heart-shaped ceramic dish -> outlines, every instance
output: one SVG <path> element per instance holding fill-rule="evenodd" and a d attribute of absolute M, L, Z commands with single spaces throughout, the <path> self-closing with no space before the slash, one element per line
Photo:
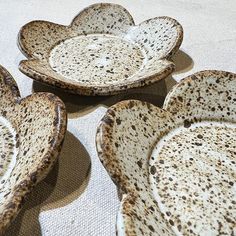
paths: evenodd
<path fill-rule="evenodd" d="M 55 162 L 60 151 L 66 129 L 66 114 L 65 107 L 62 101 L 54 95 L 49 93 L 35 93 L 25 98 L 20 98 L 20 94 L 16 84 L 13 78 L 4 68 L 0 66 L 0 157 L 0 234 L 2 234 L 14 218 L 20 209 L 26 196 L 38 182 L 45 177 Z"/>
<path fill-rule="evenodd" d="M 236 164 L 236 74 L 219 71 L 202 71 L 184 79 L 171 90 L 167 96 L 162 109 L 141 101 L 129 100 L 121 102 L 109 108 L 98 129 L 96 138 L 98 154 L 106 169 L 122 194 L 122 198 L 117 221 L 117 229 L 118 235 L 228 235 L 234 235 L 236 219 L 235 209 L 236 199 L 235 194 Z"/>
<path fill-rule="evenodd" d="M 107 3 L 101 4 L 95 4 L 85 9 L 77 15 L 69 26 L 65 26 L 45 21 L 33 21 L 23 26 L 19 33 L 18 41 L 19 47 L 28 59 L 20 62 L 19 69 L 26 75 L 34 79 L 66 90 L 70 92 L 85 95 L 106 95 L 115 94 L 130 88 L 138 87 L 153 83 L 168 76 L 174 69 L 174 63 L 168 60 L 176 52 L 182 43 L 183 35 L 183 31 L 181 25 L 175 20 L 169 17 L 158 17 L 145 21 L 138 25 L 135 25 L 132 17 L 126 9 L 119 5 Z"/>

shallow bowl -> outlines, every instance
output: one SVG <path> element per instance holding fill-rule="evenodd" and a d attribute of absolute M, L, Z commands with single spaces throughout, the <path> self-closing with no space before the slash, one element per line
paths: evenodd
<path fill-rule="evenodd" d="M 19 47 L 29 60 L 22 60 L 18 68 L 26 75 L 34 79 L 66 90 L 70 92 L 85 95 L 109 95 L 119 93 L 128 89 L 142 86 L 153 83 L 166 77 L 174 71 L 174 63 L 169 60 L 181 45 L 183 37 L 183 30 L 180 24 L 175 20 L 169 17 L 158 17 L 147 20 L 138 25 L 135 25 L 132 17 L 128 11 L 120 5 L 107 3 L 101 3 L 92 5 L 80 12 L 73 20 L 69 26 L 65 26 L 45 21 L 33 21 L 23 26 L 19 33 L 18 41 Z"/>
<path fill-rule="evenodd" d="M 148 103 L 134 100 L 123 101 L 109 108 L 104 116 L 98 129 L 96 138 L 98 155 L 106 169 L 118 187 L 119 191 L 122 195 L 121 203 L 117 219 L 117 229 L 118 235 L 228 235 L 235 235 L 235 208 L 236 200 L 235 196 L 236 166 L 236 74 L 220 71 L 202 71 L 184 79 L 169 92 L 162 109 Z"/>

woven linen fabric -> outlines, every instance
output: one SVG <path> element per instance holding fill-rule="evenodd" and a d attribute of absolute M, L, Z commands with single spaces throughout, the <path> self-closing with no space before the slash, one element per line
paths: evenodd
<path fill-rule="evenodd" d="M 130 1 L 122 0 L 116 1 L 110 0 L 104 2 L 111 2 L 123 5 L 132 15 L 136 23 L 157 16 L 167 15 L 176 19 L 181 23 L 184 29 L 184 40 L 179 52 L 173 57 L 176 64 L 176 71 L 166 79 L 150 86 L 130 91 L 120 95 L 105 97 L 88 97 L 68 94 L 33 81 L 18 71 L 18 64 L 24 57 L 17 47 L 16 40 L 20 27 L 32 20 L 46 20 L 61 24 L 68 25 L 75 15 L 84 8 L 99 1 L 83 0 L 52 0 L 48 1 L 26 0 L 17 1 L 13 0 L 4 1 L 0 0 L 0 64 L 7 68 L 16 80 L 22 96 L 27 96 L 33 92 L 42 91 L 52 92 L 59 96 L 65 103 L 68 111 L 68 129 L 58 162 L 48 176 L 37 186 L 29 197 L 16 219 L 7 231 L 6 236 L 28 236 L 32 235 L 39 236 L 74 236 L 81 235 L 106 236 L 115 235 L 115 229 L 116 217 L 119 205 L 116 187 L 111 180 L 98 158 L 95 146 L 95 135 L 97 127 L 108 106 L 124 99 L 140 99 L 161 106 L 167 93 L 174 84 L 184 77 L 200 70 L 209 69 L 215 69 L 236 72 L 236 0 L 225 1 L 205 0 L 194 1 L 190 0 L 140 0 Z"/>

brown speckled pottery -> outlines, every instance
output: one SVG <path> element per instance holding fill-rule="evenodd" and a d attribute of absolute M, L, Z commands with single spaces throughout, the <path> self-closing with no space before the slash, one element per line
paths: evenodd
<path fill-rule="evenodd" d="M 4 68 L 0 66 L 0 157 L 0 236 L 5 231 L 20 209 L 26 196 L 36 184 L 46 176 L 54 163 L 60 151 L 66 129 L 66 114 L 65 107 L 62 101 L 54 95 L 49 93 L 35 93 L 25 98 L 21 98 L 16 84 L 13 78 Z"/>
<path fill-rule="evenodd" d="M 117 185 L 122 194 L 122 198 L 117 220 L 117 235 L 235 235 L 236 215 L 236 183 L 236 74 L 220 71 L 202 71 L 185 78 L 170 91 L 166 98 L 163 109 L 141 101 L 131 100 L 121 102 L 109 108 L 98 129 L 96 138 L 98 155 L 111 177 Z"/>
<path fill-rule="evenodd" d="M 19 33 L 18 41 L 20 49 L 28 59 L 20 62 L 19 69 L 26 75 L 34 79 L 66 90 L 70 92 L 85 95 L 108 95 L 115 94 L 130 88 L 138 87 L 153 83 L 168 76 L 174 69 L 174 63 L 169 60 L 172 55 L 176 52 L 182 43 L 183 35 L 183 30 L 180 24 L 175 20 L 169 17 L 158 17 L 145 21 L 138 25 L 135 25 L 132 17 L 127 10 L 116 4 L 103 3 L 92 5 L 81 12 L 77 15 L 69 26 L 60 25 L 45 21 L 33 21 L 23 26 Z"/>

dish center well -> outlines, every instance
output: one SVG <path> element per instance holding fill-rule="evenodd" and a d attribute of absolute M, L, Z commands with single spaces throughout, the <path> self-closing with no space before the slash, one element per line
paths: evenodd
<path fill-rule="evenodd" d="M 52 49 L 49 56 L 49 62 L 53 70 L 67 79 L 90 85 L 111 84 L 125 80 L 132 76 L 140 70 L 145 63 L 146 57 L 145 51 L 136 44 L 132 42 L 115 36 L 98 34 L 90 34 L 92 35 L 74 37 L 61 42 Z"/>
<path fill-rule="evenodd" d="M 11 172 L 15 165 L 18 151 L 17 144 L 16 136 L 17 138 L 16 132 L 12 126 L 10 122 L 3 117 L 0 116 L 0 186 L 2 185 L 9 176 Z"/>
<path fill-rule="evenodd" d="M 152 153 L 150 160 L 150 183 L 154 198 L 157 202 L 159 209 L 170 224 L 176 235 L 216 235 L 220 232 L 232 236 L 235 220 L 236 188 L 236 164 L 235 156 L 236 150 L 236 124 L 213 122 L 201 122 L 193 124 L 188 128 L 182 127 L 177 128 L 161 139 L 157 144 Z"/>

